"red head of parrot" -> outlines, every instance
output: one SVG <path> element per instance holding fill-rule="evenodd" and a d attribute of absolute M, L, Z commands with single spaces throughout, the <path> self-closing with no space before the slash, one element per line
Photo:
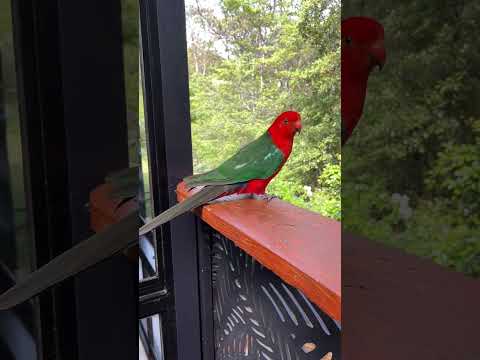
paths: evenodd
<path fill-rule="evenodd" d="M 288 158 L 292 148 L 294 136 L 302 129 L 301 117 L 299 113 L 294 111 L 287 111 L 280 114 L 274 121 L 268 129 L 268 131 L 271 136 L 274 143 L 284 154 Z"/>
<path fill-rule="evenodd" d="M 384 66 L 386 59 L 386 54 L 384 42 L 384 30 L 382 25 L 374 19 L 366 17 L 352 17 L 342 21 L 341 28 L 341 35 L 342 39 L 341 50 L 341 105 L 342 127 L 342 144 L 346 141 L 357 124 L 362 114 L 366 93 L 368 76 L 376 66 L 380 69 Z"/>

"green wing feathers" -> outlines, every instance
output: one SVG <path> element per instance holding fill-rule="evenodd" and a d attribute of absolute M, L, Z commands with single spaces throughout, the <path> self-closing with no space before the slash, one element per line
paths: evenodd
<path fill-rule="evenodd" d="M 275 173 L 284 161 L 284 156 L 280 149 L 276 147 L 268 133 L 261 136 L 241 149 L 234 155 L 223 163 L 217 168 L 205 173 L 190 176 L 183 179 L 188 188 L 205 185 L 222 185 L 245 182 L 254 179 L 267 179 Z"/>
<path fill-rule="evenodd" d="M 122 199 L 136 197 L 138 193 L 140 185 L 140 167 L 137 166 L 124 169 L 110 174 L 105 178 L 105 182 L 110 185 L 112 189 L 111 193 L 113 198 L 118 199 Z"/>

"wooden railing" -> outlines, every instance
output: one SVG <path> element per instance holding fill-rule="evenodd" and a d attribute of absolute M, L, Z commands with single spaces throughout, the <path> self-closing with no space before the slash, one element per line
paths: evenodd
<path fill-rule="evenodd" d="M 295 358 L 300 359 L 313 357 L 325 359 L 339 358 L 340 342 L 341 295 L 340 290 L 340 224 L 310 211 L 298 208 L 280 200 L 262 201 L 247 199 L 203 206 L 195 211 L 204 223 L 201 237 L 209 250 L 210 265 L 205 285 L 212 296 L 210 311 L 214 329 L 216 359 L 222 360 L 238 347 L 231 344 L 242 344 L 240 352 L 265 353 L 266 358 Z M 90 201 L 92 227 L 96 232 L 117 221 L 137 206 L 134 200 L 123 203 L 111 197 L 109 185 L 103 185 L 92 192 Z M 187 192 L 182 182 L 177 188 L 178 201 L 182 201 L 196 191 Z M 270 342 L 272 337 L 279 341 Z M 267 331 L 271 335 L 265 338 Z"/>
<path fill-rule="evenodd" d="M 237 201 L 212 204 L 201 208 L 196 211 L 200 218 L 239 247 L 275 273 L 287 283 L 299 289 L 324 311 L 334 319 L 339 321 L 341 317 L 341 227 L 339 222 L 323 217 L 316 213 L 299 208 L 278 199 L 274 199 L 269 202 L 245 199 Z M 177 188 L 177 194 L 180 202 L 193 194 L 195 190 L 189 193 L 182 182 Z"/>
<path fill-rule="evenodd" d="M 204 206 L 196 211 L 200 218 L 281 278 L 287 283 L 299 289 L 313 302 L 335 320 L 341 321 L 341 230 L 340 223 L 321 216 L 315 213 L 299 208 L 277 199 L 268 202 L 253 200 L 245 200 L 214 204 Z M 126 202 L 120 206 L 121 201 L 110 196 L 111 187 L 105 184 L 92 191 L 90 198 L 91 226 L 94 231 L 99 231 L 106 226 L 119 220 L 137 206 L 134 200 Z M 183 182 L 176 188 L 179 202 L 192 194 L 186 191 Z"/>
<path fill-rule="evenodd" d="M 315 213 L 299 208 L 277 199 L 268 202 L 252 200 L 244 200 L 208 205 L 196 210 L 200 218 L 276 274 L 287 283 L 299 289 L 324 311 L 336 320 L 341 320 L 341 284 L 340 267 L 341 245 L 341 230 L 340 223 L 323 217 Z M 110 186 L 102 185 L 92 191 L 90 198 L 91 226 L 94 231 L 99 231 L 106 226 L 115 222 L 130 212 L 137 205 L 133 199 L 119 206 L 122 201 L 113 199 L 110 195 Z M 190 195 L 182 183 L 176 188 L 179 201 Z"/>
<path fill-rule="evenodd" d="M 196 212 L 202 219 L 295 287 L 301 288 L 317 305 L 335 319 L 340 319 L 342 314 L 347 323 L 342 331 L 343 357 L 361 360 L 380 359 L 433 358 L 480 359 L 480 346 L 477 340 L 478 336 L 480 286 L 478 281 L 440 267 L 430 262 L 360 237 L 340 233 L 340 224 L 277 200 L 267 203 L 250 200 L 240 202 L 222 203 L 205 206 Z M 108 186 L 102 185 L 91 194 L 92 226 L 96 231 L 117 220 L 130 211 L 135 202 L 128 202 L 118 208 L 119 202 L 110 199 Z M 188 195 L 181 183 L 177 190 L 179 200 L 183 200 Z M 340 248 L 342 242 L 342 294 L 340 284 Z M 339 311 L 342 295 L 344 312 Z"/>

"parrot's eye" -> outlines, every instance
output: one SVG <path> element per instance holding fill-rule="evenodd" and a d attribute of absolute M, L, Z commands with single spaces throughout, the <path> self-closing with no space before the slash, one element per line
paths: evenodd
<path fill-rule="evenodd" d="M 284 124 L 288 124 L 289 122 L 288 118 L 287 120 L 286 118 L 283 122 Z"/>
<path fill-rule="evenodd" d="M 345 41 L 347 45 L 351 45 L 352 41 L 352 38 L 349 36 L 348 35 L 345 39 Z"/>

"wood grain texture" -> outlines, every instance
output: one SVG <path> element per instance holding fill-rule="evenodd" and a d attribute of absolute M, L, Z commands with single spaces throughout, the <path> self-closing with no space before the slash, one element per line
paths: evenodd
<path fill-rule="evenodd" d="M 341 321 L 341 224 L 310 211 L 296 207 L 278 199 L 274 199 L 270 202 L 246 199 L 242 200 L 208 205 L 196 210 L 201 219 L 232 241 L 266 267 L 275 273 L 287 283 L 299 289 L 331 317 L 336 320 Z M 188 192 L 182 182 L 177 187 L 178 200 L 181 201 L 196 191 Z"/>

